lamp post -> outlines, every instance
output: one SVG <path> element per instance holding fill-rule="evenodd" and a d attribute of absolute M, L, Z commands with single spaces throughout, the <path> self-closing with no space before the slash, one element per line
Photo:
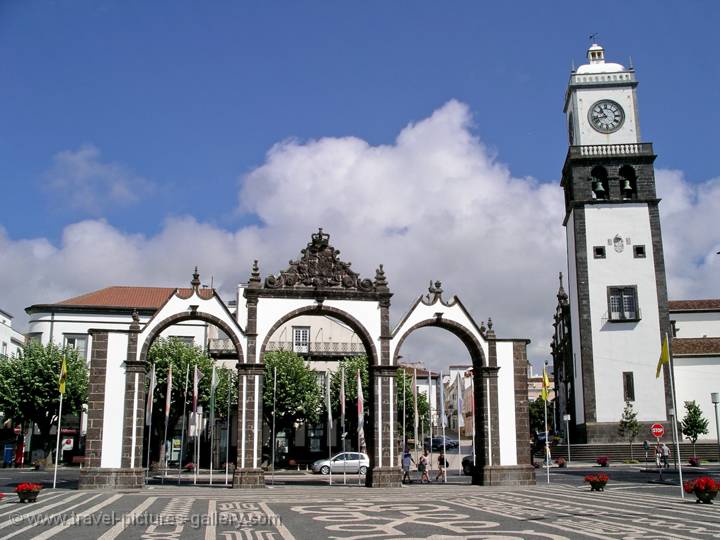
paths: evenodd
<path fill-rule="evenodd" d="M 673 441 L 674 444 L 676 440 L 676 431 L 675 412 L 675 408 L 669 408 L 668 412 L 671 422 Z M 677 461 L 678 457 L 677 452 L 673 452 L 673 459 L 676 470 L 677 468 Z M 679 448 L 679 443 L 678 446 Z"/>
<path fill-rule="evenodd" d="M 569 464 L 571 460 L 571 456 L 570 454 L 571 450 L 570 439 L 569 422 L 572 416 L 568 414 L 564 414 L 563 417 L 564 422 L 565 420 L 566 430 L 567 449 L 568 455 L 568 464 Z"/>
<path fill-rule="evenodd" d="M 720 422 L 718 418 L 718 405 L 720 402 L 720 393 L 715 392 L 711 394 L 711 399 L 714 406 L 715 411 L 716 429 L 716 433 L 718 440 L 718 444 L 719 460 L 720 458 Z"/>

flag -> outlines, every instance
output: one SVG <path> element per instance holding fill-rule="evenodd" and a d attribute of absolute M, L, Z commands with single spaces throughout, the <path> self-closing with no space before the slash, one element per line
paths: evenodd
<path fill-rule="evenodd" d="M 412 390 L 413 396 L 414 418 L 414 439 L 416 442 L 415 444 L 417 445 L 418 438 L 419 420 L 418 410 L 417 381 L 417 370 L 415 367 L 413 370 Z"/>
<path fill-rule="evenodd" d="M 165 404 L 165 411 L 164 411 L 166 420 L 169 417 L 171 405 L 172 397 L 172 386 L 173 382 L 172 373 L 172 365 L 170 365 L 168 370 L 167 381 L 166 397 Z"/>
<path fill-rule="evenodd" d="M 357 372 L 357 400 L 358 422 L 357 432 L 358 436 L 358 451 L 362 451 L 366 447 L 364 435 L 364 400 L 362 388 L 362 379 L 360 369 Z"/>
<path fill-rule="evenodd" d="M 145 424 L 149 426 L 152 422 L 152 416 L 153 396 L 156 384 L 155 364 L 154 363 L 151 371 L 147 397 L 145 416 Z"/>
<path fill-rule="evenodd" d="M 328 371 L 326 374 L 326 403 L 327 415 L 328 423 L 331 424 L 333 420 L 331 408 L 331 377 Z"/>
<path fill-rule="evenodd" d="M 345 399 L 346 401 L 345 391 L 344 367 L 341 367 L 341 383 L 339 396 L 341 417 L 343 424 L 343 431 L 344 429 L 345 405 Z"/>
<path fill-rule="evenodd" d="M 444 391 L 443 374 L 441 370 L 440 374 L 439 383 L 440 397 L 439 395 L 440 403 L 440 419 L 439 417 L 441 427 L 443 428 L 447 427 L 447 420 L 445 412 Z"/>
<path fill-rule="evenodd" d="M 215 400 L 215 393 L 218 383 L 216 372 L 216 367 L 217 366 L 213 365 L 211 379 L 211 385 L 210 406 L 210 410 L 211 428 L 214 424 Z"/>
<path fill-rule="evenodd" d="M 66 359 L 64 356 L 61 362 L 61 368 L 59 378 L 59 393 L 64 396 L 65 391 L 67 376 L 67 366 Z"/>
<path fill-rule="evenodd" d="M 463 391 L 461 377 L 458 371 L 456 383 L 457 385 L 457 404 L 458 424 L 458 428 L 464 427 L 463 403 L 463 399 L 462 395 Z"/>
<path fill-rule="evenodd" d="M 197 413 L 198 397 L 199 385 L 199 381 L 202 376 L 197 366 L 195 366 L 194 369 L 193 386 L 192 405 L 194 414 Z"/>
<path fill-rule="evenodd" d="M 668 336 L 666 332 L 662 347 L 661 354 L 657 365 L 656 372 L 656 378 L 659 378 L 662 370 L 662 366 L 665 364 L 669 364 L 670 358 Z"/>
<path fill-rule="evenodd" d="M 541 395 L 544 401 L 548 401 L 548 397 L 550 386 L 549 378 L 547 373 L 547 369 L 545 366 L 543 369 L 543 375 Z"/>

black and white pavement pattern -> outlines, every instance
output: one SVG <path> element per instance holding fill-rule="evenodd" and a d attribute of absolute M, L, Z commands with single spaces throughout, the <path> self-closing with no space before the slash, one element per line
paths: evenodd
<path fill-rule="evenodd" d="M 278 539 L 497 539 L 687 539 L 720 538 L 720 505 L 695 505 L 693 496 L 681 499 L 678 486 L 649 484 L 646 477 L 627 475 L 630 480 L 611 480 L 604 492 L 590 492 L 589 486 L 582 484 L 582 473 L 554 474 L 548 486 L 539 474 L 537 486 L 520 488 L 488 488 L 459 484 L 411 485 L 396 489 L 371 489 L 353 486 L 320 486 L 278 485 L 262 490 L 237 490 L 203 487 L 152 486 L 137 492 L 80 491 L 65 489 L 42 491 L 36 503 L 20 504 L 15 494 L 8 494 L 0 503 L 0 538 L 77 540 L 92 539 L 221 539 L 225 540 Z"/>

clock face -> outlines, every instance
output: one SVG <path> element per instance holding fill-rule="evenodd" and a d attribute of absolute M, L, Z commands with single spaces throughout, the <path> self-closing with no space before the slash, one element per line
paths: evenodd
<path fill-rule="evenodd" d="M 611 133 L 617 131 L 623 124 L 625 117 L 622 107 L 616 102 L 609 100 L 601 100 L 592 105 L 588 114 L 588 118 L 591 125 L 594 129 L 602 133 Z"/>

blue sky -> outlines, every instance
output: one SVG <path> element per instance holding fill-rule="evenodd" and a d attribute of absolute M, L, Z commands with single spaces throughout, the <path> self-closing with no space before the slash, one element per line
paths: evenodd
<path fill-rule="evenodd" d="M 0 174 L 5 185 L 2 224 L 13 239 L 44 236 L 56 242 L 64 225 L 94 213 L 64 205 L 68 193 L 47 188 L 47 174 L 55 154 L 94 144 L 104 161 L 118 163 L 156 186 L 152 194 L 135 205 L 104 208 L 101 215 L 127 232 L 157 233 L 167 215 L 186 215 L 233 228 L 256 218 L 237 214 L 235 193 L 243 175 L 263 162 L 267 150 L 282 139 L 354 135 L 374 144 L 391 143 L 405 125 L 423 118 L 452 97 L 468 104 L 474 116 L 475 131 L 515 176 L 532 176 L 543 181 L 557 181 L 567 147 L 561 101 L 572 59 L 581 64 L 590 33 L 597 31 L 610 59 L 626 63 L 631 55 L 639 74 L 642 133 L 657 146 L 659 167 L 683 169 L 691 182 L 717 176 L 718 68 L 715 32 L 719 21 L 718 3 L 596 2 L 592 3 L 408 2 L 126 2 L 90 1 L 54 2 L 5 0 L 0 6 L 0 63 L 3 73 L 0 89 Z"/>
<path fill-rule="evenodd" d="M 638 76 L 642 138 L 655 144 L 670 298 L 720 297 L 717 216 L 720 212 L 720 173 L 717 158 L 720 88 L 716 31 L 720 22 L 718 2 L 320 2 L 60 1 L 4 0 L 0 2 L 0 162 L 3 210 L 0 219 L 0 271 L 6 283 L 0 305 L 21 317 L 24 306 L 58 300 L 112 284 L 175 285 L 186 282 L 195 264 L 229 297 L 257 257 L 265 274 L 282 269 L 319 225 L 332 232 L 332 240 L 365 276 L 383 262 L 394 293 L 393 320 L 427 287 L 428 279 L 442 279 L 448 296 L 457 292 L 479 320 L 493 316 L 499 336 L 532 338 L 530 357 L 537 362 L 547 357 L 558 272 L 566 269 L 562 198 L 557 184 L 567 149 L 563 98 L 572 63 L 583 64 L 590 33 L 597 33 L 610 61 L 635 64 Z"/>

